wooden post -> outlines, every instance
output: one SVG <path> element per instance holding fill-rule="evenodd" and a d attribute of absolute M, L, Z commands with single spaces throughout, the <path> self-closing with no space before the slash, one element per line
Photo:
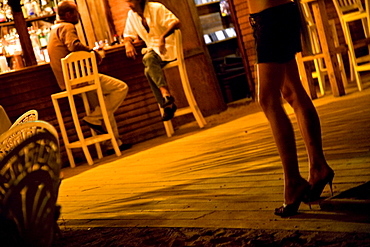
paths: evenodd
<path fill-rule="evenodd" d="M 36 57 L 35 56 L 30 38 L 27 28 L 26 22 L 23 15 L 20 4 L 20 0 L 14 0 L 9 2 L 10 7 L 11 5 L 15 26 L 15 27 L 19 36 L 20 42 L 22 48 L 24 61 L 25 61 L 25 65 L 28 66 L 37 65 Z"/>
<path fill-rule="evenodd" d="M 245 70 L 248 82 L 249 88 L 253 101 L 255 101 L 255 85 L 251 72 L 245 48 L 243 42 L 242 37 L 242 33 L 240 29 L 240 26 L 237 20 L 238 20 L 236 15 L 235 6 L 233 0 L 231 0 L 229 4 L 230 5 L 230 9 L 231 15 L 234 25 L 235 30 L 237 34 L 237 38 L 239 49 L 241 53 L 243 61 L 243 65 Z"/>

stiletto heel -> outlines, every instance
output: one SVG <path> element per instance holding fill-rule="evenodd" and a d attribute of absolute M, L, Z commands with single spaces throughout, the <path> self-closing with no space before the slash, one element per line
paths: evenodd
<path fill-rule="evenodd" d="M 333 195 L 332 183 L 333 177 L 332 180 L 328 182 L 329 184 L 330 189 L 332 197 Z"/>
<path fill-rule="evenodd" d="M 332 183 L 334 176 L 334 172 L 332 172 L 327 175 L 325 179 L 322 180 L 317 182 L 317 183 L 312 185 L 311 190 L 310 202 L 319 200 L 322 193 L 326 185 L 329 184 L 329 185 L 332 197 L 333 195 Z"/>

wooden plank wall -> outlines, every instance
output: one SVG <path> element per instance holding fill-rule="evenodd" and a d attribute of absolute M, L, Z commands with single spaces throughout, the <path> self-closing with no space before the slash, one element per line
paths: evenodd
<path fill-rule="evenodd" d="M 116 33 L 121 36 L 123 33 L 127 17 L 128 11 L 130 10 L 126 4 L 124 4 L 124 2 L 120 0 L 102 0 L 107 2 L 108 6 L 110 6 L 110 10 L 114 26 L 115 26 Z"/>

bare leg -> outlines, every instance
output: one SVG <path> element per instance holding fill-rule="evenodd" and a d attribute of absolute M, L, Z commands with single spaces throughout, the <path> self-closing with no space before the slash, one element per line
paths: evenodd
<path fill-rule="evenodd" d="M 282 90 L 283 98 L 291 105 L 294 110 L 306 148 L 309 160 L 310 171 L 309 176 L 309 182 L 312 186 L 324 180 L 333 175 L 333 170 L 328 165 L 324 156 L 322 145 L 320 121 L 314 105 L 301 84 L 296 63 L 294 59 L 287 64 L 287 70 L 286 78 Z"/>
<path fill-rule="evenodd" d="M 169 92 L 168 88 L 163 86 L 164 87 L 161 87 L 159 88 L 163 97 L 170 96 L 171 96 L 170 92 Z"/>
<path fill-rule="evenodd" d="M 262 63 L 257 65 L 259 90 L 258 91 L 258 98 L 261 106 L 270 124 L 275 141 L 279 152 L 283 167 L 284 173 L 284 194 L 285 204 L 291 204 L 296 202 L 301 199 L 302 194 L 309 184 L 300 176 L 297 155 L 294 132 L 290 121 L 281 103 L 281 89 L 284 85 L 287 68 L 287 64 L 267 63 Z"/>

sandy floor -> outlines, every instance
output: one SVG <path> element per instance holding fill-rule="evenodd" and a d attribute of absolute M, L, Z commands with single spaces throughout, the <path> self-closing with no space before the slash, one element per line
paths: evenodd
<path fill-rule="evenodd" d="M 93 229 L 67 230 L 62 231 L 63 236 L 52 246 L 78 247 L 91 246 L 103 247 L 110 246 L 124 246 L 128 247 L 133 246 L 143 247 L 150 246 L 228 246 L 314 246 L 339 246 L 343 247 L 350 246 L 370 246 L 370 234 L 360 233 L 312 232 L 303 231 L 261 230 L 237 229 L 216 229 L 194 228 L 91 228 Z"/>

